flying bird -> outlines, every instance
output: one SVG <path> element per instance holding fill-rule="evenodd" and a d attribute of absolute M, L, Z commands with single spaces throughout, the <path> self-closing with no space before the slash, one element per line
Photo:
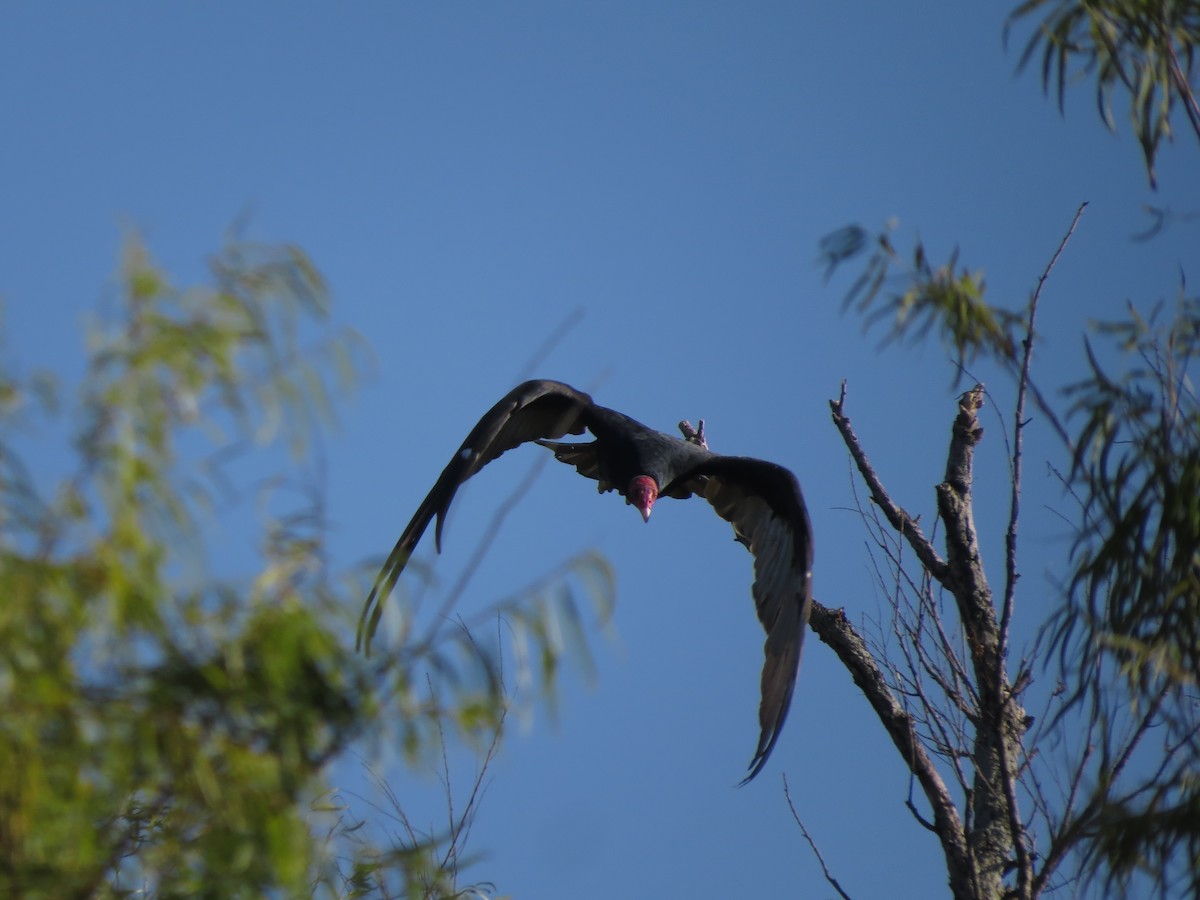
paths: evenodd
<path fill-rule="evenodd" d="M 435 545 L 440 553 L 444 518 L 459 487 L 495 458 L 527 441 L 549 448 L 558 460 L 574 466 L 582 476 L 596 480 L 600 492 L 616 490 L 647 522 L 659 497 L 686 499 L 696 494 L 708 501 L 719 516 L 732 524 L 735 539 L 747 547 L 754 557 L 754 579 L 751 590 L 760 623 L 766 632 L 759 712 L 760 738 L 742 785 L 754 778 L 763 768 L 779 736 L 790 705 L 811 605 L 812 532 L 799 482 L 788 469 L 759 459 L 715 454 L 697 442 L 658 432 L 619 412 L 594 403 L 589 395 L 557 381 L 531 380 L 516 387 L 490 409 L 468 435 L 417 510 L 386 561 L 365 604 L 358 627 L 357 646 L 369 654 L 370 643 L 382 615 L 382 607 L 431 521 L 436 518 Z M 560 437 L 583 434 L 587 430 L 596 438 L 589 443 L 555 443 Z"/>

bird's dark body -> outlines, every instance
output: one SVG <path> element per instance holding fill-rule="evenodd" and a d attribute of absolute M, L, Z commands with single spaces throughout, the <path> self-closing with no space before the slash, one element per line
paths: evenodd
<path fill-rule="evenodd" d="M 671 484 L 694 467 L 715 455 L 697 444 L 651 429 L 630 417 L 609 408 L 595 405 L 581 418 L 595 437 L 595 441 L 575 444 L 538 441 L 541 445 L 553 450 L 558 459 L 576 466 L 584 476 L 598 480 L 600 491 L 616 490 L 624 497 L 629 483 L 639 475 L 650 476 L 660 487 Z M 687 499 L 693 493 L 681 483 L 669 496 L 678 499 Z"/>
<path fill-rule="evenodd" d="M 788 469 L 762 460 L 716 454 L 694 442 L 661 433 L 617 411 L 595 404 L 589 396 L 557 381 L 528 381 L 513 389 L 480 420 L 448 464 L 402 534 L 384 566 L 365 605 L 359 625 L 359 644 L 368 648 L 382 613 L 382 605 L 430 522 L 436 517 L 435 540 L 440 551 L 443 520 L 459 486 L 492 460 L 525 442 L 535 442 L 552 450 L 558 460 L 574 466 L 583 476 L 596 480 L 600 492 L 615 490 L 640 509 L 646 519 L 657 496 L 685 499 L 697 493 L 733 526 L 735 537 L 755 555 L 753 593 L 759 619 L 767 633 L 759 713 L 761 734 L 746 782 L 760 772 L 778 738 L 790 704 L 811 603 L 812 538 L 808 516 L 798 482 Z M 565 435 L 581 435 L 586 429 L 596 438 L 592 442 L 559 442 Z"/>

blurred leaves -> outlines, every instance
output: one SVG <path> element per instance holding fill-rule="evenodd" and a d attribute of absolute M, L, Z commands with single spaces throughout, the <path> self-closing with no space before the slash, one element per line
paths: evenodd
<path fill-rule="evenodd" d="M 1025 0 L 1011 14 L 1005 29 L 1006 39 L 1015 22 L 1037 15 L 1043 16 L 1021 54 L 1019 65 L 1023 68 L 1040 55 L 1042 84 L 1046 91 L 1055 90 L 1060 109 L 1064 109 L 1066 86 L 1087 76 L 1095 76 L 1097 109 L 1108 128 L 1115 130 L 1116 122 L 1112 107 L 1114 96 L 1121 88 L 1129 93 L 1131 126 L 1141 147 L 1150 184 L 1155 186 L 1155 161 L 1162 140 L 1173 137 L 1171 117 L 1178 102 L 1195 136 L 1200 140 L 1200 111 L 1192 82 L 1200 48 L 1200 3 L 1195 0 Z"/>
<path fill-rule="evenodd" d="M 1097 331 L 1112 340 L 1132 362 L 1118 378 L 1108 374 L 1088 341 L 1089 377 L 1069 388 L 1073 414 L 1081 421 L 1071 475 L 1082 494 L 1084 519 L 1075 547 L 1075 570 L 1070 593 L 1081 604 L 1079 621 L 1096 626 L 1102 639 L 1085 642 L 1084 653 L 1111 653 L 1120 658 L 1132 688 L 1150 691 L 1161 676 L 1194 685 L 1200 677 L 1200 408 L 1188 368 L 1200 349 L 1200 300 L 1182 297 L 1172 321 L 1160 325 L 1161 305 L 1145 320 L 1131 307 L 1129 321 L 1101 324 Z"/>
<path fill-rule="evenodd" d="M 453 895 L 468 818 L 426 843 L 392 843 L 329 798 L 328 767 L 364 740 L 403 744 L 415 760 L 454 735 L 496 743 L 510 701 L 503 683 L 500 646 L 480 645 L 467 622 L 406 638 L 388 659 L 370 665 L 351 650 L 346 614 L 361 602 L 362 577 L 331 578 L 326 557 L 327 523 L 319 446 L 336 406 L 367 370 L 365 344 L 355 333 L 329 325 L 329 294 L 316 268 L 297 247 L 235 242 L 211 259 L 206 283 L 178 288 L 132 234 L 123 248 L 116 297 L 89 331 L 89 367 L 76 401 L 65 401 L 49 375 L 22 375 L 0 359 L 0 715 L 0 895 L 29 897 L 214 896 L 357 896 L 369 891 L 422 897 Z M 549 696 L 563 655 L 589 657 L 576 593 L 582 588 L 610 606 L 614 584 L 603 560 L 586 555 L 486 613 L 510 622 L 521 681 Z M 74 433 L 73 458 L 56 477 L 52 467 L 63 451 L 37 443 L 66 429 Z M 212 542 L 226 527 L 237 536 L 236 561 Z M 49 428 L 28 428 L 35 414 L 52 423 Z"/>
<path fill-rule="evenodd" d="M 954 251 L 945 264 L 934 266 L 921 242 L 916 241 L 907 266 L 890 238 L 897 224 L 891 221 L 876 235 L 857 225 L 845 227 L 825 236 L 820 243 L 820 256 L 828 278 L 844 263 L 868 253 L 863 270 L 848 290 L 842 306 L 864 315 L 864 330 L 882 321 L 890 321 L 890 329 L 883 343 L 905 337 L 917 342 L 934 330 L 953 355 L 960 370 L 981 353 L 1011 361 L 1014 356 L 1013 328 L 1019 323 L 1019 316 L 984 302 L 985 285 L 981 272 L 958 271 L 958 251 Z"/>
<path fill-rule="evenodd" d="M 611 566 L 603 556 L 593 551 L 587 551 L 567 561 L 563 569 L 503 604 L 498 611 L 510 629 L 514 651 L 518 694 L 529 697 L 546 696 L 553 706 L 557 671 L 562 659 L 568 656 L 581 666 L 588 677 L 595 676 L 595 664 L 586 638 L 587 624 L 580 600 L 585 597 L 590 603 L 595 620 L 602 628 L 610 621 L 616 598 L 616 579 Z"/>
<path fill-rule="evenodd" d="M 402 710 L 403 747 L 413 756 L 429 745 L 446 716 L 452 716 L 466 735 L 484 739 L 515 703 L 526 712 L 534 700 L 546 700 L 554 711 L 557 679 L 563 660 L 570 657 L 586 676 L 594 675 L 594 663 L 587 632 L 591 626 L 607 627 L 616 599 L 616 576 L 606 558 L 591 550 L 575 555 L 506 598 L 487 605 L 467 618 L 448 618 L 442 608 L 423 628 L 420 597 L 404 590 L 391 597 L 382 622 L 396 648 L 387 654 L 393 664 L 388 670 L 389 694 Z M 421 661 L 443 676 L 436 683 L 427 685 L 414 676 Z M 514 672 L 504 672 L 502 645 L 511 646 Z M 480 636 L 498 629 L 495 641 Z"/>
<path fill-rule="evenodd" d="M 1106 774 L 1083 806 L 1078 819 L 1096 840 L 1091 867 L 1106 866 L 1109 887 L 1126 888 L 1135 872 L 1149 877 L 1164 893 L 1200 887 L 1200 783 L 1195 776 L 1200 757 L 1200 712 L 1196 700 L 1200 671 L 1200 407 L 1190 369 L 1200 350 L 1200 300 L 1182 294 L 1171 317 L 1160 303 L 1146 319 L 1131 306 L 1129 320 L 1100 324 L 1096 330 L 1120 352 L 1123 365 L 1106 367 L 1094 345 L 1087 343 L 1090 376 L 1068 388 L 1072 415 L 1080 425 L 1069 480 L 1082 505 L 1082 523 L 1074 543 L 1067 603 L 1053 616 L 1051 633 L 1064 675 L 1072 685 L 1067 709 L 1084 711 L 1099 727 L 1093 745 Z M 1154 727 L 1159 741 L 1153 779 L 1120 789 L 1119 775 L 1128 758 L 1115 753 L 1122 723 L 1132 717 Z"/>
<path fill-rule="evenodd" d="M 335 872 L 311 832 L 302 800 L 326 764 L 372 721 L 366 675 L 337 636 L 321 560 L 324 530 L 298 509 L 270 523 L 259 546 L 260 574 L 250 582 L 209 571 L 204 537 L 218 496 L 228 492 L 211 460 L 268 447 L 284 424 L 297 458 L 327 419 L 317 419 L 330 397 L 320 365 L 325 352 L 349 353 L 358 376 L 362 345 L 351 332 L 331 332 L 323 321 L 329 305 L 324 286 L 300 250 L 231 244 L 211 262 L 212 284 L 176 289 L 136 237 L 129 236 L 122 253 L 117 300 L 89 333 L 89 365 L 77 405 L 66 404 L 76 435 L 77 467 L 57 483 L 43 466 L 34 478 L 12 443 L 2 447 L 0 566 L 0 767 L 7 775 L 0 793 L 0 885 L 5 896 L 123 896 L 127 894 L 257 896 L 269 891 L 306 895 Z M 28 398 L 51 415 L 57 411 L 46 375 L 20 380 L 5 368 L 1 416 L 22 447 L 37 435 L 22 433 Z"/>

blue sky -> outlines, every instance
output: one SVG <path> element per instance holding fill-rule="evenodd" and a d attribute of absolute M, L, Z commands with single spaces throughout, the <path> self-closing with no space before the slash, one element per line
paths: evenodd
<path fill-rule="evenodd" d="M 826 406 L 846 378 L 853 423 L 898 500 L 931 521 L 957 389 L 939 346 L 884 348 L 840 307 L 848 276 L 826 283 L 817 260 L 819 237 L 850 222 L 876 228 L 895 215 L 903 248 L 918 234 L 938 261 L 958 247 L 965 265 L 985 270 L 991 301 L 1022 305 L 1082 200 L 1091 204 L 1044 297 L 1037 376 L 1050 391 L 1079 375 L 1083 323 L 1174 296 L 1198 244 L 1195 227 L 1177 226 L 1150 243 L 1129 239 L 1146 225 L 1141 204 L 1200 209 L 1197 146 L 1187 133 L 1161 153 L 1158 193 L 1150 191 L 1121 106 L 1115 136 L 1100 125 L 1088 85 L 1069 93 L 1065 118 L 1016 62 L 1027 28 L 1006 52 L 1001 40 L 1007 3 L 691 4 L 4 4 L 0 44 L 0 291 L 8 352 L 21 366 L 48 365 L 71 379 L 81 371 L 81 323 L 110 290 L 123 227 L 138 229 L 181 284 L 196 279 L 233 220 L 246 215 L 250 236 L 301 244 L 332 284 L 336 320 L 365 334 L 376 352 L 377 375 L 341 413 L 342 429 L 327 450 L 335 562 L 345 566 L 387 551 L 457 444 L 563 319 L 584 313 L 536 372 L 593 390 L 597 400 L 669 432 L 680 418 L 706 418 L 713 449 L 767 458 L 793 468 L 804 486 L 816 533 L 816 596 L 859 621 L 886 620 L 852 504 L 848 464 Z M 506 741 L 469 847 L 482 858 L 467 874 L 518 898 L 831 896 L 782 799 L 781 774 L 833 872 L 853 896 L 937 896 L 945 884 L 940 849 L 903 808 L 909 783 L 890 743 L 830 651 L 809 640 L 789 721 L 767 769 L 749 788 L 733 789 L 754 749 L 761 638 L 749 595 L 750 559 L 706 506 L 662 503 L 649 524 L 562 466 L 551 467 L 509 523 L 465 602 L 465 612 L 503 596 L 574 551 L 593 546 L 612 560 L 619 582 L 615 640 L 600 639 L 595 683 L 567 671 L 556 721 L 541 710 Z M 1049 586 L 1066 540 L 1046 462 L 1062 464 L 1048 435 L 1033 428 L 1027 467 L 1031 497 L 1017 630 L 1027 638 L 1054 596 Z M 449 580 L 536 448 L 489 468 L 460 499 L 437 570 Z M 1000 422 L 988 412 L 977 485 L 983 548 L 997 573 L 1006 485 Z M 409 813 L 438 823 L 434 776 L 393 768 L 392 786 L 430 808 Z M 1010 394 L 1004 377 L 984 367 L 979 372 L 1003 403 Z"/>

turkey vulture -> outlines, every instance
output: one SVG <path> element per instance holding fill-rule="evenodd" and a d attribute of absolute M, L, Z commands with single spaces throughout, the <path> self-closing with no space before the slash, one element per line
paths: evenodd
<path fill-rule="evenodd" d="M 507 451 L 531 440 L 551 450 L 558 460 L 575 466 L 581 475 L 597 480 L 600 493 L 615 490 L 647 520 L 659 495 L 683 500 L 697 493 L 710 503 L 720 517 L 733 524 L 735 538 L 754 554 L 753 594 L 759 619 L 766 632 L 765 662 L 761 677 L 760 738 L 743 785 L 761 772 L 777 740 L 790 704 L 811 604 L 812 537 L 808 515 L 798 481 L 788 469 L 762 460 L 715 454 L 696 442 L 660 433 L 618 412 L 593 403 L 590 396 L 558 381 L 532 380 L 519 385 L 491 408 L 471 431 L 416 512 L 387 559 L 363 608 L 356 643 L 367 651 L 382 614 L 382 606 L 432 519 L 436 517 L 435 544 L 440 553 L 443 520 L 459 487 L 484 466 Z M 550 440 L 584 433 L 586 428 L 596 439 L 588 443 L 556 443 Z"/>

